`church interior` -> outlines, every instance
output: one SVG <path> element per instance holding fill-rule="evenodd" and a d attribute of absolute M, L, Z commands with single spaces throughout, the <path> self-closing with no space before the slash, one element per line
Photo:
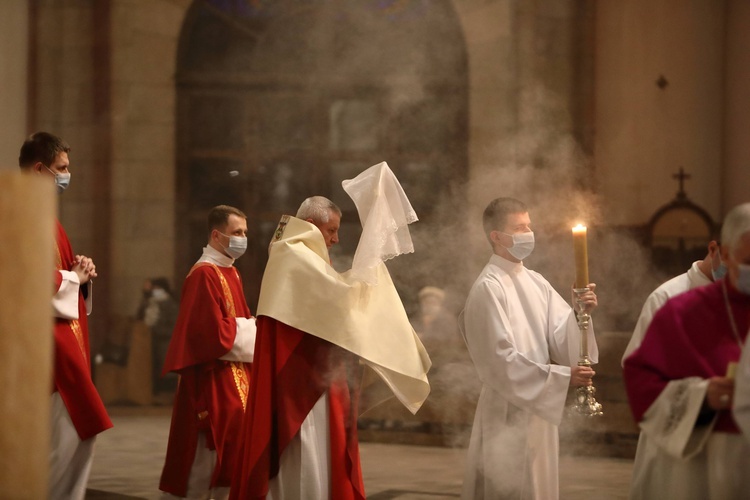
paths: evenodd
<path fill-rule="evenodd" d="M 658 285 L 703 258 L 729 209 L 750 199 L 750 3 L 744 0 L 247 0 L 18 0 L 0 2 L 0 110 L 0 175 L 18 172 L 18 149 L 28 135 L 41 129 L 63 137 L 70 145 L 72 182 L 55 209 L 75 248 L 97 259 L 96 310 L 89 318 L 92 367 L 95 383 L 115 423 L 114 432 L 146 435 L 139 445 L 119 433 L 117 454 L 99 442 L 92 477 L 89 498 L 156 498 L 157 490 L 130 478 L 107 479 L 121 461 L 161 460 L 176 379 L 158 377 L 184 278 L 205 245 L 205 213 L 216 204 L 234 205 L 248 214 L 248 250 L 237 262 L 251 312 L 256 308 L 270 241 L 280 216 L 293 213 L 306 196 L 325 195 L 343 209 L 339 244 L 331 250 L 332 265 L 340 272 L 350 268 L 362 227 L 355 207 L 340 183 L 385 160 L 400 181 L 420 220 L 410 226 L 416 252 L 387 262 L 397 290 L 433 361 L 433 394 L 415 417 L 390 401 L 359 418 L 366 483 L 377 498 L 459 498 L 461 474 L 444 473 L 454 484 L 388 486 L 384 464 L 393 453 L 453 470 L 468 443 L 480 383 L 455 325 L 471 284 L 491 253 L 481 227 L 482 210 L 493 197 L 510 196 L 526 202 L 537 239 L 536 251 L 524 264 L 543 275 L 566 298 L 576 273 L 571 227 L 588 226 L 588 268 L 600 302 L 593 316 L 600 356 L 595 385 L 605 415 L 589 418 L 567 413 L 559 430 L 562 465 L 574 470 L 577 457 L 592 467 L 599 460 L 602 489 L 577 490 L 586 477 L 567 482 L 561 498 L 584 492 L 591 498 L 627 498 L 627 480 L 639 435 L 625 396 L 620 360 L 647 295 Z M 149 301 L 154 286 L 167 292 L 168 302 Z M 13 276 L 12 265 L 0 258 L 4 274 Z M 22 410 L 6 404 L 7 415 L 20 415 Z"/>

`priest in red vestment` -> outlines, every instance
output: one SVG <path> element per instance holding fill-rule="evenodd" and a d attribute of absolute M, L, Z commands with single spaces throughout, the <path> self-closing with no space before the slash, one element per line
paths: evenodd
<path fill-rule="evenodd" d="M 691 290 L 668 301 L 655 315 L 641 345 L 624 363 L 624 377 L 632 412 L 641 429 L 661 452 L 691 464 L 690 468 L 680 467 L 678 472 L 655 467 L 632 484 L 631 498 L 669 498 L 676 482 L 690 482 L 693 486 L 681 498 L 744 498 L 750 490 L 750 444 L 742 439 L 732 413 L 735 368 L 750 328 L 750 202 L 734 208 L 727 216 L 722 227 L 721 258 L 728 268 L 726 277 L 708 285 Z M 690 477 L 678 477 L 689 470 Z"/>
<path fill-rule="evenodd" d="M 208 215 L 209 239 L 201 257 L 188 274 L 183 285 L 179 313 L 167 354 L 163 373 L 174 372 L 180 375 L 175 397 L 166 458 L 159 488 L 171 496 L 189 498 L 227 498 L 237 455 L 242 418 L 246 408 L 255 340 L 255 323 L 245 299 L 241 278 L 233 262 L 245 252 L 247 245 L 247 222 L 244 213 L 233 207 L 221 205 L 213 208 Z"/>
<path fill-rule="evenodd" d="M 283 216 L 273 239 L 261 289 L 256 350 L 249 401 L 243 429 L 243 446 L 231 490 L 231 499 L 365 499 L 357 440 L 358 386 L 363 366 L 379 375 L 391 391 L 412 413 L 417 411 L 430 391 L 426 376 L 430 362 L 407 317 L 383 261 L 414 249 L 406 226 L 417 219 L 397 181 L 384 162 L 369 169 L 352 181 L 345 181 L 345 187 L 357 205 L 364 228 L 352 269 L 343 275 L 331 268 L 328 251 L 338 240 L 341 210 L 329 200 L 318 196 L 306 199 L 295 217 Z"/>
<path fill-rule="evenodd" d="M 83 499 L 92 462 L 94 442 L 97 434 L 113 427 L 91 377 L 89 338 L 87 316 L 91 312 L 93 278 L 97 276 L 95 265 L 89 257 L 74 254 L 63 225 L 56 221 L 56 270 L 53 276 L 54 348 L 54 361 L 52 393 L 49 498 Z M 37 132 L 23 143 L 18 161 L 22 170 L 32 174 L 45 176 L 54 179 L 58 193 L 62 193 L 70 183 L 69 160 L 68 155 L 70 148 L 65 141 L 49 133 Z"/>

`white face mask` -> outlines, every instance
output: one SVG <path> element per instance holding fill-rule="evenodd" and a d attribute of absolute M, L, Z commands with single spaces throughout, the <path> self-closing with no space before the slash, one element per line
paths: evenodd
<path fill-rule="evenodd" d="M 62 193 L 70 184 L 71 174 L 69 173 L 59 173 L 52 171 L 49 167 L 45 167 L 55 176 L 55 183 L 57 188 L 58 194 Z"/>
<path fill-rule="evenodd" d="M 737 279 L 737 287 L 740 292 L 746 295 L 750 295 L 750 265 L 744 264 L 739 264 L 739 271 Z"/>
<path fill-rule="evenodd" d="M 219 233 L 229 238 L 229 243 L 228 247 L 223 247 L 228 255 L 234 259 L 237 259 L 242 256 L 245 252 L 247 248 L 247 237 L 234 236 L 227 235 L 223 233 Z"/>
<path fill-rule="evenodd" d="M 513 245 L 507 248 L 508 252 L 515 258 L 521 261 L 523 260 L 531 254 L 534 248 L 535 241 L 533 232 L 523 232 L 511 235 L 506 233 L 502 233 L 510 236 L 513 240 Z"/>

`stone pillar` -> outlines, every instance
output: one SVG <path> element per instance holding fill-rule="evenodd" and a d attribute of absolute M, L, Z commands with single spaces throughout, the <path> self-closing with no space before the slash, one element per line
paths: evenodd
<path fill-rule="evenodd" d="M 54 221 L 56 197 L 53 184 L 46 179 L 25 175 L 17 171 L 0 171 L 1 192 L 0 199 L 0 272 L 3 277 L 0 282 L 0 386 L 3 392 L 0 404 L 0 491 L 4 498 L 47 498 L 49 449 L 49 425 L 53 332 L 51 309 L 52 279 L 54 268 Z"/>
<path fill-rule="evenodd" d="M 3 111 L 3 119 L 0 123 L 0 170 L 11 169 L 17 170 L 18 146 L 26 135 L 27 111 L 27 92 L 28 76 L 27 63 L 29 48 L 28 20 L 29 6 L 27 1 L 0 1 L 0 61 L 0 79 L 2 86 L 0 93 L 0 107 Z"/>
<path fill-rule="evenodd" d="M 726 27 L 726 50 L 725 73 L 724 146 L 724 173 L 722 181 L 722 195 L 721 218 L 738 204 L 750 201 L 750 195 L 747 191 L 747 187 L 750 183 L 750 148 L 747 141 L 747 133 L 750 128 L 750 89 L 747 84 L 750 74 L 750 33 L 747 29 L 747 24 L 750 20 L 750 3 L 740 0 L 731 0 L 727 2 Z"/>

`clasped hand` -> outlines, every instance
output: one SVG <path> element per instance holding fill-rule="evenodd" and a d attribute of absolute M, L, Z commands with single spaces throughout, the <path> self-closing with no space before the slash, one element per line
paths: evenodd
<path fill-rule="evenodd" d="M 92 259 L 83 255 L 76 255 L 71 271 L 77 274 L 81 285 L 88 283 L 93 278 L 97 277 L 96 267 Z"/>

